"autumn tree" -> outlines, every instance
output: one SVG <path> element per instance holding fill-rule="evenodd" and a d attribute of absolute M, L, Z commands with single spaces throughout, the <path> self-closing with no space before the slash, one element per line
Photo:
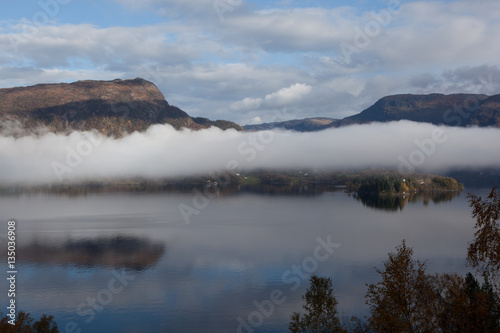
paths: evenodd
<path fill-rule="evenodd" d="M 438 307 L 436 313 L 439 324 L 440 332 L 460 333 L 463 332 L 478 333 L 487 332 L 500 332 L 499 321 L 499 305 L 497 297 L 487 279 L 481 285 L 470 272 L 464 278 L 455 274 L 442 274 L 435 277 L 436 286 L 436 291 L 439 292 Z"/>
<path fill-rule="evenodd" d="M 385 261 L 383 270 L 377 269 L 381 277 L 381 281 L 375 284 L 369 284 L 366 296 L 371 315 L 368 319 L 368 326 L 370 331 L 379 332 L 437 332 L 437 321 L 435 316 L 436 304 L 436 297 L 430 278 L 425 272 L 426 266 L 425 262 L 412 259 L 413 249 L 406 246 L 404 239 L 394 253 L 389 253 L 389 259 Z"/>
<path fill-rule="evenodd" d="M 370 307 L 370 315 L 365 326 L 361 324 L 359 319 L 353 318 L 357 322 L 358 332 L 441 332 L 451 333 L 468 332 L 472 333 L 489 332 L 500 333 L 500 303 L 497 295 L 486 276 L 482 286 L 470 272 L 465 278 L 456 274 L 440 274 L 428 275 L 425 271 L 426 267 L 424 262 L 412 258 L 413 250 L 407 247 L 404 240 L 397 248 L 395 253 L 389 253 L 389 260 L 385 261 L 383 270 L 376 270 L 383 277 L 379 283 L 368 285 L 368 291 L 366 295 L 367 303 Z"/>
<path fill-rule="evenodd" d="M 472 208 L 472 216 L 476 219 L 475 228 L 474 239 L 469 245 L 467 259 L 468 264 L 482 272 L 491 279 L 494 285 L 498 288 L 500 280 L 499 272 L 500 266 L 500 228 L 499 224 L 500 210 L 500 192 L 493 188 L 487 198 L 484 200 L 480 197 L 470 194 L 468 196 L 470 204 Z"/>
<path fill-rule="evenodd" d="M 337 306 L 338 302 L 334 295 L 331 278 L 327 278 L 312 276 L 310 279 L 310 286 L 302 298 L 305 303 L 303 307 L 307 312 L 303 315 L 296 312 L 292 314 L 289 326 L 290 331 L 294 333 L 307 333 L 311 332 L 324 333 L 346 332 L 341 326 L 338 317 Z"/>

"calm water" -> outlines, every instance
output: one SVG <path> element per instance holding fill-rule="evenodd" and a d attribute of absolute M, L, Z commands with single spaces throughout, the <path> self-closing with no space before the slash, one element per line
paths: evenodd
<path fill-rule="evenodd" d="M 367 309 L 364 304 L 365 284 L 376 281 L 378 277 L 374 270 L 403 239 L 414 248 L 416 257 L 428 259 L 428 271 L 448 271 L 467 272 L 464 262 L 468 242 L 472 239 L 473 227 L 465 192 L 453 198 L 397 203 L 402 209 L 382 204 L 386 209 L 374 208 L 378 203 L 363 202 L 338 190 L 314 195 L 239 193 L 213 198 L 206 202 L 197 202 L 197 214 L 191 214 L 191 223 L 187 224 L 178 207 L 193 207 L 194 193 L 117 193 L 62 196 L 44 194 L 7 196 L 0 197 L 0 221 L 16 218 L 18 234 L 17 255 L 18 264 L 17 299 L 18 307 L 38 317 L 43 313 L 54 314 L 62 332 L 253 332 L 285 332 L 291 313 L 301 308 L 301 296 L 307 287 L 306 272 L 332 277 L 339 302 L 339 309 L 347 315 L 364 315 Z M 7 272 L 4 250 L 0 254 L 2 272 Z M 5 247 L 6 224 L 2 221 L 2 243 Z M 320 243 L 338 243 L 337 247 L 325 249 Z M 487 194 L 487 189 L 467 189 L 482 195 Z M 0 289 L 6 291 L 6 281 L 1 279 Z M 7 305 L 2 291 L 2 308 Z"/>

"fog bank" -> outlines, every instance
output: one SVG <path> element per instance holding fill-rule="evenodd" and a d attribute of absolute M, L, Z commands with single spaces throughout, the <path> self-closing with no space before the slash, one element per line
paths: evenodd
<path fill-rule="evenodd" d="M 105 137 L 92 132 L 74 132 L 70 135 L 48 133 L 40 137 L 28 136 L 16 139 L 12 137 L 0 137 L 0 183 L 48 183 L 64 181 L 97 180 L 102 178 L 157 177 L 169 177 L 205 174 L 212 171 L 263 168 L 317 168 L 334 169 L 375 167 L 382 168 L 397 168 L 402 172 L 416 170 L 437 172 L 452 168 L 473 168 L 500 167 L 500 129 L 444 127 L 407 121 L 350 126 L 309 133 L 300 133 L 288 131 L 238 132 L 234 130 L 223 131 L 217 128 L 196 131 L 186 130 L 177 131 L 169 125 L 154 125 L 145 133 L 135 133 L 119 139 Z"/>

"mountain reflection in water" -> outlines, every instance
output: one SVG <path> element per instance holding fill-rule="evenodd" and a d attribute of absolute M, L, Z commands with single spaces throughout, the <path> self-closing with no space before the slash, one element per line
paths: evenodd
<path fill-rule="evenodd" d="M 90 239 L 70 240 L 60 244 L 53 244 L 43 243 L 36 240 L 25 246 L 19 248 L 18 252 L 23 255 L 19 256 L 19 260 L 35 263 L 48 263 L 60 265 L 74 265 L 82 267 L 91 268 L 99 266 L 114 267 L 121 267 L 138 271 L 144 270 L 155 266 L 159 260 L 165 253 L 165 247 L 163 243 L 151 241 L 145 238 L 141 238 L 129 236 L 118 236 L 109 238 L 102 237 Z"/>

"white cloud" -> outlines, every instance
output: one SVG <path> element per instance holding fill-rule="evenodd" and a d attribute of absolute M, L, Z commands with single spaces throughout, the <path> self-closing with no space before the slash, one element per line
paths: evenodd
<path fill-rule="evenodd" d="M 491 34 L 500 28 L 499 21 L 493 18 L 500 16 L 500 6 L 496 3 L 488 1 L 481 6 L 467 1 L 437 2 L 416 1 L 403 4 L 401 13 L 396 16 L 394 24 L 389 25 L 384 34 L 378 37 L 366 51 L 379 57 L 384 65 L 395 70 L 407 68 L 411 65 L 415 67 L 448 66 L 481 62 L 490 62 L 497 63 L 495 56 L 500 50 L 499 44 L 500 38 L 497 34 Z M 485 12 L 486 8 L 490 9 L 489 13 Z"/>
<path fill-rule="evenodd" d="M 283 88 L 275 92 L 266 95 L 262 98 L 251 98 L 247 97 L 240 101 L 234 103 L 230 105 L 231 109 L 236 111 L 243 110 L 254 110 L 260 108 L 261 106 L 266 108 L 281 107 L 289 105 L 298 101 L 311 92 L 312 87 L 306 84 L 296 83 L 289 87 Z"/>
<path fill-rule="evenodd" d="M 8 34 L 0 35 L 0 43 L 3 53 L 16 56 L 10 61 L 16 64 L 31 63 L 42 68 L 58 67 L 63 68 L 71 67 L 75 61 L 80 61 L 84 64 L 126 69 L 137 63 L 147 63 L 153 61 L 160 61 L 164 64 L 185 64 L 199 56 L 199 50 L 185 43 L 176 43 L 169 40 L 166 36 L 170 33 L 180 33 L 178 26 L 162 25 L 143 27 L 122 27 L 100 28 L 90 25 L 71 25 L 67 24 L 59 26 L 43 26 L 38 28 L 34 34 L 22 34 L 22 25 L 17 27 Z M 190 33 L 188 27 L 183 32 L 188 40 Z M 210 42 L 205 42 L 204 47 L 210 48 Z"/>
<path fill-rule="evenodd" d="M 254 124 L 258 124 L 262 123 L 262 119 L 261 118 L 257 116 L 257 117 L 252 118 L 252 123 Z"/>
<path fill-rule="evenodd" d="M 251 98 L 247 97 L 240 101 L 234 103 L 230 105 L 231 110 L 237 111 L 244 110 L 251 110 L 259 108 L 262 104 L 262 99 L 258 98 Z M 259 117 L 255 117 L 259 119 L 261 118 Z"/>
<path fill-rule="evenodd" d="M 301 99 L 306 95 L 310 93 L 312 89 L 312 87 L 306 84 L 297 83 L 287 88 L 283 88 L 278 91 L 271 94 L 266 95 L 264 99 L 267 104 L 275 106 L 284 106 L 295 102 Z"/>
<path fill-rule="evenodd" d="M 269 51 L 289 52 L 300 51 L 328 51 L 335 50 L 340 40 L 347 36 L 350 26 L 349 17 L 352 10 L 348 8 L 343 8 L 331 10 L 322 8 L 297 8 L 289 10 L 282 10 L 278 9 L 247 12 L 237 15 L 232 15 L 225 21 L 226 29 L 221 29 L 220 34 L 233 43 L 243 43 Z"/>

